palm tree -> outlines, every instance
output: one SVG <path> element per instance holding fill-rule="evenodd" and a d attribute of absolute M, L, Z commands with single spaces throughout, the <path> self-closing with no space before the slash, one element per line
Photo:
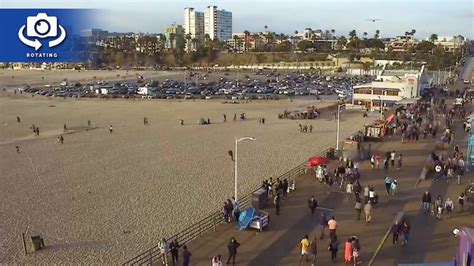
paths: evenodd
<path fill-rule="evenodd" d="M 237 50 L 237 48 L 241 49 L 240 48 L 238 45 L 238 41 L 241 39 L 236 35 L 233 36 L 234 42 L 234 50 Z"/>
<path fill-rule="evenodd" d="M 163 34 L 160 34 L 160 38 L 161 42 L 160 45 L 162 49 L 165 48 L 166 38 L 167 37 Z"/>
<path fill-rule="evenodd" d="M 350 39 L 352 39 L 358 36 L 357 35 L 355 28 L 354 30 L 350 31 L 349 34 Z"/>
<path fill-rule="evenodd" d="M 268 25 L 266 25 L 264 27 L 266 33 L 268 30 Z"/>
<path fill-rule="evenodd" d="M 295 30 L 294 33 L 296 36 L 298 34 L 298 30 Z"/>
<path fill-rule="evenodd" d="M 415 28 L 414 30 L 413 28 L 410 33 L 411 37 L 412 35 L 413 37 L 416 32 Z"/>
<path fill-rule="evenodd" d="M 335 29 L 331 29 L 331 34 L 334 35 L 336 31 Z"/>
<path fill-rule="evenodd" d="M 374 38 L 377 39 L 378 39 L 380 34 L 380 30 L 377 29 L 375 32 Z"/>
<path fill-rule="evenodd" d="M 431 34 L 430 38 L 428 39 L 433 43 L 438 39 L 438 35 L 436 34 Z"/>
<path fill-rule="evenodd" d="M 244 49 L 246 51 L 248 50 L 249 42 L 249 40 L 250 32 L 247 30 L 244 31 L 245 36 L 245 40 Z"/>
<path fill-rule="evenodd" d="M 365 40 L 366 39 L 368 34 L 367 32 L 363 32 L 363 36 Z"/>
<path fill-rule="evenodd" d="M 206 33 L 204 36 L 205 44 L 206 47 L 210 48 L 211 46 L 211 42 L 210 35 Z"/>
<path fill-rule="evenodd" d="M 407 36 L 411 33 L 407 31 L 406 31 L 405 34 L 405 36 Z"/>

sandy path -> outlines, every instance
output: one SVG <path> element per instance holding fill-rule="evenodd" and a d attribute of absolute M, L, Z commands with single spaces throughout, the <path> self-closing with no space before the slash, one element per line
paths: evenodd
<path fill-rule="evenodd" d="M 0 242 L 0 263 L 54 264 L 117 264 L 153 246 L 159 238 L 180 230 L 220 207 L 221 202 L 233 194 L 233 163 L 226 153 L 233 148 L 233 138 L 247 135 L 255 136 L 259 141 L 239 144 L 239 190 L 241 194 L 251 192 L 264 178 L 275 177 L 329 146 L 334 146 L 336 123 L 331 120 L 332 112 L 315 121 L 278 120 L 276 115 L 284 110 L 306 106 L 307 101 L 262 101 L 245 104 L 223 104 L 217 101 L 165 101 L 87 100 L 31 98 L 12 98 L 0 97 L 0 142 L 0 167 L 2 171 L 0 178 L 0 232 L 4 238 Z M 64 145 L 57 144 L 54 136 L 29 139 L 17 139 L 30 134 L 29 126 L 34 123 L 45 132 L 61 132 L 64 122 L 71 128 L 85 126 L 88 119 L 99 129 L 66 135 Z M 27 229 L 29 235 L 42 234 L 49 249 L 24 257 L 18 235 Z M 359 112 L 342 114 L 341 130 L 343 136 L 358 130 L 374 118 L 363 118 Z M 234 113 L 246 112 L 249 120 L 223 123 L 221 115 L 226 112 L 229 121 Z M 298 132 L 298 122 L 312 124 L 315 132 L 304 134 Z M 196 124 L 199 117 L 210 118 L 213 125 L 201 126 Z M 266 117 L 266 125 L 257 124 L 258 117 Z M 149 117 L 149 126 L 143 126 L 143 116 Z M 107 128 L 112 123 L 115 133 L 110 134 Z M 22 123 L 16 123 L 16 115 L 22 116 Z M 16 154 L 15 145 L 19 145 L 22 153 Z M 185 126 L 179 126 L 179 119 L 185 119 Z"/>

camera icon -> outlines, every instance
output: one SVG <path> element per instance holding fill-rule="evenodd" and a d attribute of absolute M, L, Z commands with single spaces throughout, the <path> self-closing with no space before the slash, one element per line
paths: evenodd
<path fill-rule="evenodd" d="M 55 37 L 57 36 L 57 30 L 58 26 L 57 21 L 57 17 L 53 16 L 49 16 L 45 13 L 39 13 L 35 16 L 27 16 L 27 24 L 26 26 L 27 30 L 26 34 L 30 37 L 36 37 L 40 38 Z"/>

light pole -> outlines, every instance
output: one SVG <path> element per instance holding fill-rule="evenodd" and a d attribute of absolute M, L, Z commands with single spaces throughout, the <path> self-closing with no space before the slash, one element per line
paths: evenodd
<path fill-rule="evenodd" d="M 341 107 L 343 107 L 346 105 L 344 104 L 339 104 L 337 108 L 337 126 L 336 143 L 336 151 L 340 150 L 339 149 L 340 127 L 340 111 Z"/>
<path fill-rule="evenodd" d="M 378 97 L 380 100 L 380 120 L 383 120 L 383 97 L 382 99 L 379 95 Z"/>
<path fill-rule="evenodd" d="M 238 154 L 238 143 L 241 141 L 247 140 L 251 141 L 255 141 L 257 139 L 254 137 L 244 137 L 236 139 L 235 140 L 235 145 L 234 164 L 234 194 L 235 200 L 236 202 L 238 198 L 237 197 L 238 191 L 237 187 L 238 177 Z"/>

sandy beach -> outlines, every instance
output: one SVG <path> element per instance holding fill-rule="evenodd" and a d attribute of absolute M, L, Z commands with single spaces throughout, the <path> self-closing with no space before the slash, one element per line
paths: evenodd
<path fill-rule="evenodd" d="M 321 107 L 334 103 L 329 101 L 317 102 L 299 100 L 257 101 L 239 104 L 224 104 L 217 100 L 207 101 L 69 99 L 60 99 L 12 95 L 1 92 L 0 162 L 2 171 L 0 179 L 0 193 L 2 197 L 0 212 L 0 263 L 37 264 L 118 264 L 153 246 L 162 237 L 171 235 L 221 207 L 223 201 L 233 195 L 233 163 L 226 152 L 233 149 L 233 141 L 236 137 L 255 136 L 257 141 L 239 143 L 239 194 L 247 194 L 261 184 L 262 180 L 280 175 L 315 154 L 335 144 L 336 123 L 333 119 L 333 111 L 328 111 L 316 120 L 279 120 L 276 115 L 286 109 L 302 109 L 311 104 Z M 363 124 L 371 122 L 374 118 L 363 118 L 361 114 L 346 111 L 341 116 L 341 135 L 346 136 L 361 129 Z M 23 231 L 29 236 L 40 234 L 45 240 L 46 250 L 24 256 L 20 235 Z M 64 136 L 64 145 L 57 143 L 56 138 L 62 131 L 65 122 L 70 132 Z M 299 133 L 298 123 L 313 125 L 313 133 Z M 247 113 L 248 120 L 232 122 L 232 116 L 243 112 Z M 33 123 L 40 128 L 40 136 L 33 136 L 30 127 Z M 199 117 L 211 119 L 211 125 L 197 125 Z M 143 116 L 149 117 L 149 126 L 143 126 Z M 264 126 L 257 122 L 260 117 L 267 119 Z M 91 120 L 93 129 L 87 130 L 87 120 Z M 228 122 L 222 123 L 222 114 L 227 114 Z M 108 129 L 111 124 L 115 130 L 112 135 Z M 17 123 L 16 116 L 21 116 L 21 123 Z M 180 118 L 184 120 L 185 126 L 179 124 Z M 14 147 L 19 145 L 20 153 Z"/>

